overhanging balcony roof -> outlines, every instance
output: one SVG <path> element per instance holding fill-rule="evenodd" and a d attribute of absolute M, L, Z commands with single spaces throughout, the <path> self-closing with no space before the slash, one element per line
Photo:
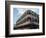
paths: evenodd
<path fill-rule="evenodd" d="M 29 24 L 40 25 L 36 22 L 33 22 L 27 21 L 26 22 L 18 25 L 15 27 L 21 27 L 22 25 L 22 27 L 27 25 Z"/>

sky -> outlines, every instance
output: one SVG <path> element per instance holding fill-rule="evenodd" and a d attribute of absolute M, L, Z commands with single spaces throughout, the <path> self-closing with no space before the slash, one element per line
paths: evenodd
<path fill-rule="evenodd" d="M 13 8 L 13 24 L 16 24 L 16 22 L 22 15 L 27 9 L 28 11 L 28 8 Z M 29 8 L 29 10 L 31 10 L 38 14 L 39 14 L 39 9 L 37 8 Z"/>

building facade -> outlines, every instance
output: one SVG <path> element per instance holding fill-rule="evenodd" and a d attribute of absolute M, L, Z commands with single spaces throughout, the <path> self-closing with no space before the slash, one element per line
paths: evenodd
<path fill-rule="evenodd" d="M 39 28 L 39 15 L 34 12 L 31 10 L 26 10 L 22 16 L 18 19 L 16 23 L 16 27 L 14 28 L 19 29 L 35 29 Z"/>

